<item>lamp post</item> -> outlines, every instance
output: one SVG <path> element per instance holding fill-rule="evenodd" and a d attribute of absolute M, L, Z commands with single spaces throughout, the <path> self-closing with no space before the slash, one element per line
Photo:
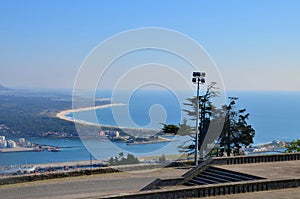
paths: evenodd
<path fill-rule="evenodd" d="M 198 139 L 199 125 L 199 85 L 205 83 L 205 78 L 204 78 L 206 74 L 203 72 L 193 72 L 193 76 L 192 81 L 194 84 L 197 84 L 197 93 L 196 104 L 197 102 L 196 109 L 196 115 L 197 113 L 196 120 L 196 128 L 195 135 L 196 133 L 195 146 L 195 155 L 194 159 L 195 165 L 196 167 L 198 164 L 198 153 L 199 143 Z"/>

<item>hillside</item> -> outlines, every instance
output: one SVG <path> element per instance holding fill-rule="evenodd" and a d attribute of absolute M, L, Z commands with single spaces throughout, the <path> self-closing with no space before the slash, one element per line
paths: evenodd
<path fill-rule="evenodd" d="M 72 122 L 59 119 L 56 115 L 58 112 L 72 108 L 72 97 L 70 94 L 56 93 L 45 93 L 37 92 L 37 93 L 26 91 L 16 91 L 12 90 L 8 95 L 6 92 L 0 92 L 0 135 L 9 135 L 14 134 L 18 136 L 28 136 L 32 137 L 47 136 L 71 137 L 78 136 L 74 123 Z M 101 105 L 107 103 L 109 101 L 100 101 L 95 105 Z M 102 129 L 107 129 L 103 127 Z"/>
<path fill-rule="evenodd" d="M 0 84 L 0 91 L 9 91 L 13 89 L 10 89 Z"/>

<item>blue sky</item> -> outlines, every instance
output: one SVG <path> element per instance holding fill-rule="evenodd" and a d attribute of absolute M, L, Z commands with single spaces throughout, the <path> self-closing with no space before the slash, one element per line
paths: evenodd
<path fill-rule="evenodd" d="M 224 81 L 227 90 L 300 90 L 300 24 L 300 1 L 292 0 L 232 0 L 222 1 L 212 0 L 208 1 L 144 0 L 137 1 L 129 0 L 124 1 L 104 0 L 95 1 L 57 0 L 46 1 L 32 0 L 0 0 L 0 84 L 12 87 L 65 88 L 72 88 L 76 73 L 83 60 L 94 47 L 107 38 L 120 32 L 135 28 L 148 27 L 159 27 L 173 29 L 188 35 L 204 47 L 218 66 Z"/>

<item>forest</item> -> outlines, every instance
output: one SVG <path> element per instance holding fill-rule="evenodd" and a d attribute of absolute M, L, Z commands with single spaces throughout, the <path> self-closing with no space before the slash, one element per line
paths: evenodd
<path fill-rule="evenodd" d="M 78 136 L 76 130 L 74 123 L 57 118 L 56 114 L 62 110 L 71 109 L 72 105 L 72 99 L 71 94 L 56 93 L 22 92 L 13 91 L 5 92 L 1 91 L 0 94 L 0 125 L 8 127 L 0 130 L 0 134 L 12 134 L 26 136 L 49 136 L 72 137 Z"/>

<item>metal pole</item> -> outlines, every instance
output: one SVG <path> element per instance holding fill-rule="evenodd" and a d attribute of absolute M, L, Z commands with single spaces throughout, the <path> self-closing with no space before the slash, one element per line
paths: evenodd
<path fill-rule="evenodd" d="M 195 156 L 194 158 L 195 166 L 199 165 L 198 164 L 198 149 L 199 145 L 198 140 L 198 135 L 199 127 L 198 129 L 199 121 L 199 83 L 200 79 L 201 78 L 197 77 L 197 90 L 196 109 L 197 114 L 196 119 L 196 132 L 195 147 Z"/>
<path fill-rule="evenodd" d="M 90 155 L 90 166 L 92 166 L 92 157 L 91 153 L 89 153 Z"/>

